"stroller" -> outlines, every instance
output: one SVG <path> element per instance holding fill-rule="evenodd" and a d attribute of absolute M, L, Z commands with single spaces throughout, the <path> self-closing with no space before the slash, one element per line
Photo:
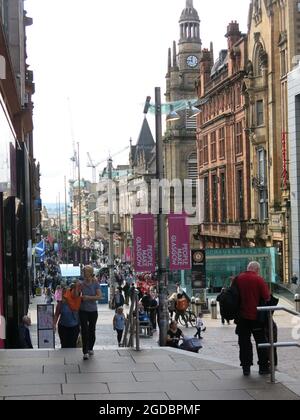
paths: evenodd
<path fill-rule="evenodd" d="M 192 352 L 197 354 L 202 347 L 201 342 L 202 341 L 196 338 L 184 338 L 183 341 L 183 343 L 178 347 L 182 350 Z"/>

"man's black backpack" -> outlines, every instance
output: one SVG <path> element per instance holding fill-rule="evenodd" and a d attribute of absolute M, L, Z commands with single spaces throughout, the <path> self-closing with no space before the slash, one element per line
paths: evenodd
<path fill-rule="evenodd" d="M 219 301 L 220 307 L 221 316 L 225 319 L 229 321 L 231 320 L 235 320 L 239 318 L 240 306 L 240 300 L 239 291 L 237 286 L 234 281 L 233 284 L 228 288 L 223 290 L 221 294 L 218 296 L 217 300 Z"/>

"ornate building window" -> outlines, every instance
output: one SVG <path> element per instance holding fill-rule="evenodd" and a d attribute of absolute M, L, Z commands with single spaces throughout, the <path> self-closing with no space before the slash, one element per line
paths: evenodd
<path fill-rule="evenodd" d="M 216 174 L 214 175 L 212 175 L 212 220 L 214 223 L 218 223 L 218 201 L 218 178 Z"/>
<path fill-rule="evenodd" d="M 243 170 L 242 168 L 237 170 L 237 180 L 236 184 L 237 192 L 237 218 L 240 222 L 244 220 L 244 177 Z"/>
<path fill-rule="evenodd" d="M 225 157 L 225 127 L 223 127 L 219 129 L 219 157 L 220 159 L 224 159 Z"/>
<path fill-rule="evenodd" d="M 242 122 L 238 122 L 236 125 L 236 155 L 239 155 L 243 153 L 243 126 Z"/>
<path fill-rule="evenodd" d="M 267 155 L 266 150 L 262 149 L 257 150 L 258 173 L 258 183 L 259 205 L 259 222 L 265 222 L 266 219 L 268 219 L 268 199 L 267 176 Z"/>
<path fill-rule="evenodd" d="M 221 201 L 220 205 L 221 213 L 221 221 L 222 223 L 226 223 L 227 219 L 227 198 L 226 181 L 226 177 L 225 172 L 222 172 L 220 175 L 220 193 Z"/>
<path fill-rule="evenodd" d="M 211 161 L 216 161 L 217 159 L 217 149 L 216 136 L 216 132 L 212 132 L 211 135 Z"/>
<path fill-rule="evenodd" d="M 210 222 L 210 194 L 209 183 L 209 179 L 207 175 L 204 179 L 204 221 L 206 222 Z"/>
<path fill-rule="evenodd" d="M 204 162 L 202 163 L 207 164 L 208 164 L 209 160 L 208 151 L 208 135 L 206 135 L 205 137 L 204 135 L 203 142 L 203 156 Z"/>
<path fill-rule="evenodd" d="M 203 147 L 203 138 L 200 138 L 199 143 L 199 166 L 203 166 L 204 162 Z"/>
<path fill-rule="evenodd" d="M 258 100 L 256 103 L 256 125 L 259 127 L 264 125 L 264 101 L 262 100 Z"/>
<path fill-rule="evenodd" d="M 260 23 L 262 19 L 262 15 L 261 0 L 254 0 L 253 3 L 253 18 L 256 24 L 258 24 Z"/>

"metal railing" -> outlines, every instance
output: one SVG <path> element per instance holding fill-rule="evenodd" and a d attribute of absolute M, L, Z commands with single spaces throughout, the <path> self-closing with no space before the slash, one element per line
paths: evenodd
<path fill-rule="evenodd" d="M 267 307 L 257 307 L 258 312 L 268 312 L 269 338 L 269 343 L 261 344 L 258 345 L 258 348 L 265 348 L 270 349 L 270 359 L 271 379 L 271 383 L 276 384 L 275 369 L 275 349 L 277 348 L 292 347 L 296 347 L 300 348 L 300 344 L 293 342 L 284 342 L 278 343 L 280 342 L 274 343 L 273 318 L 273 312 L 280 311 L 284 311 L 293 315 L 300 317 L 300 313 L 289 309 L 285 307 L 278 306 L 274 307 L 269 306 Z"/>

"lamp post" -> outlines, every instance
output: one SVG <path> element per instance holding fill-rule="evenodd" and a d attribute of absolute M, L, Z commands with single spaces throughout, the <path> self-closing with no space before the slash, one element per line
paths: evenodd
<path fill-rule="evenodd" d="M 112 184 L 112 172 L 113 166 L 111 157 L 108 160 L 108 201 L 109 223 L 109 265 L 110 287 L 110 308 L 113 309 L 113 303 L 115 291 L 115 287 L 114 264 L 114 242 L 113 215 Z"/>
<path fill-rule="evenodd" d="M 157 244 L 158 258 L 158 271 L 159 293 L 159 329 L 160 333 L 159 338 L 159 343 L 161 347 L 166 346 L 167 342 L 167 336 L 169 316 L 168 312 L 167 293 L 168 281 L 167 277 L 166 254 L 166 240 L 165 235 L 166 223 L 165 216 L 163 213 L 163 193 L 162 188 L 159 188 L 158 201 L 159 199 L 159 210 L 157 218 L 157 230 L 158 240 Z M 155 87 L 155 115 L 156 137 L 156 167 L 157 179 L 160 183 L 164 178 L 163 146 L 162 131 L 162 115 L 161 92 L 161 88 Z M 150 103 L 151 97 L 147 97 L 144 112 L 145 116 L 147 114 L 150 107 Z"/>
<path fill-rule="evenodd" d="M 166 254 L 166 239 L 165 235 L 166 223 L 165 216 L 163 213 L 163 193 L 162 188 L 159 188 L 159 212 L 157 218 L 158 249 L 158 269 L 159 291 L 159 331 L 160 329 L 159 342 L 160 346 L 166 346 L 167 342 L 167 336 L 169 316 L 168 312 L 167 293 L 168 281 L 167 277 Z M 162 131 L 161 93 L 161 89 L 157 87 L 155 89 L 155 115 L 156 137 L 156 166 L 157 178 L 160 183 L 164 178 L 163 146 Z"/>

